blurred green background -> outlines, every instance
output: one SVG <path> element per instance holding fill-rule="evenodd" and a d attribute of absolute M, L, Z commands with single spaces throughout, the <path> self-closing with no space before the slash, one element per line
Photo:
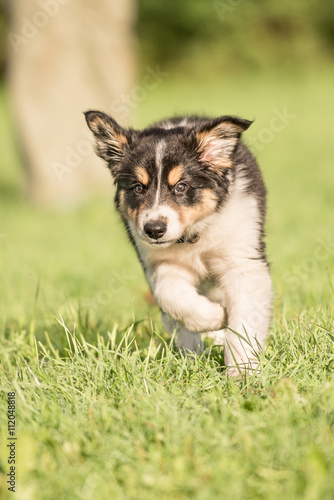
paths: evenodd
<path fill-rule="evenodd" d="M 278 64 L 295 69 L 300 69 L 307 65 L 315 66 L 320 62 L 332 62 L 334 55 L 334 6 L 332 2 L 326 2 L 295 0 L 294 2 L 269 0 L 246 1 L 242 0 L 213 0 L 209 2 L 201 0 L 190 0 L 162 2 L 151 0 L 140 0 L 137 7 L 136 31 L 138 35 L 139 52 L 142 64 L 163 63 L 174 69 L 181 64 L 185 64 L 189 72 L 203 73 L 203 64 L 208 68 L 214 66 L 217 72 L 226 69 L 226 65 L 233 71 L 248 69 L 255 71 L 270 66 L 276 69 Z M 5 66 L 5 40 L 11 2 L 0 0 L 0 59 L 2 72 Z"/>
<path fill-rule="evenodd" d="M 54 158 L 53 142 L 64 139 L 64 147 L 78 148 L 78 139 L 71 138 L 70 111 L 82 129 L 86 130 L 82 112 L 93 105 L 88 95 L 73 112 L 75 96 L 83 93 L 87 80 L 76 75 L 87 53 L 98 93 L 104 89 L 97 62 L 101 54 L 87 42 L 80 57 L 69 44 L 58 59 L 49 55 L 57 47 L 53 39 L 48 47 L 44 38 L 48 29 L 62 42 L 62 23 L 71 10 L 77 23 L 70 22 L 64 33 L 87 32 L 93 18 L 102 50 L 109 33 L 109 19 L 98 15 L 98 6 L 131 5 L 131 43 L 138 74 L 116 89 L 111 87 L 105 111 L 139 128 L 172 114 L 192 113 L 213 115 L 234 114 L 255 121 L 243 138 L 258 159 L 268 190 L 267 245 L 275 292 L 273 321 L 259 374 L 243 383 L 226 378 L 220 349 L 212 349 L 212 357 L 181 357 L 160 341 L 169 339 L 162 326 L 158 307 L 152 303 L 141 267 L 113 205 L 113 181 L 106 176 L 106 190 L 62 204 L 42 204 L 27 195 L 27 159 L 14 108 L 18 106 L 9 75 L 13 57 L 7 31 L 19 33 L 24 21 L 19 13 L 17 26 L 12 26 L 12 9 L 36 2 L 28 18 L 33 19 L 42 2 L 57 6 L 58 0 L 0 0 L 0 406 L 0 498 L 7 498 L 7 389 L 17 393 L 18 500 L 97 498 L 191 499 L 231 498 L 332 500 L 333 496 L 333 418 L 334 176 L 333 172 L 334 2 L 253 0 L 174 0 L 164 1 L 142 0 L 136 4 L 130 0 L 63 0 L 58 13 L 25 44 L 20 47 L 17 69 L 25 67 L 25 77 L 16 79 L 22 94 L 28 87 L 37 99 L 25 117 L 42 120 L 40 147 L 48 143 L 51 160 L 63 161 L 62 151 Z M 72 183 L 74 189 L 83 163 L 60 180 L 51 175 L 55 194 Z M 45 82 L 57 76 L 55 68 L 64 57 L 69 65 L 49 97 L 44 96 Z M 91 152 L 83 155 L 89 172 L 104 172 L 105 166 Z M 32 52 L 43 60 L 45 81 L 38 78 L 40 67 L 25 60 Z M 110 34 L 125 36 L 116 11 Z M 106 66 L 112 85 L 117 77 L 114 65 Z M 69 100 L 62 84 L 76 82 Z M 83 26 L 79 17 L 87 4 L 90 9 L 85 14 L 87 25 Z M 123 52 L 117 63 L 122 66 L 125 57 Z"/>
<path fill-rule="evenodd" d="M 256 120 L 244 138 L 258 159 L 268 187 L 268 253 L 275 285 L 277 314 L 286 311 L 293 315 L 306 308 L 313 309 L 333 302 L 332 281 L 334 277 L 333 143 L 332 134 L 334 71 L 334 4 L 312 1 L 212 1 L 191 0 L 162 2 L 143 0 L 138 5 L 135 30 L 139 71 L 131 95 L 134 125 L 141 127 L 166 116 L 180 113 L 233 114 Z M 145 299 L 147 286 L 134 252 L 128 243 L 119 219 L 112 206 L 112 185 L 110 180 L 110 196 L 102 195 L 70 209 L 43 209 L 24 199 L 21 188 L 24 183 L 24 162 L 20 154 L 7 96 L 6 81 L 6 28 L 9 15 L 2 3 L 0 59 L 1 63 L 0 126 L 1 155 L 0 160 L 0 215 L 1 296 L 0 311 L 4 330 L 27 327 L 42 335 L 47 327 L 59 331 L 55 319 L 60 314 L 74 322 L 105 331 L 118 321 L 124 327 L 132 321 L 159 317 L 157 308 Z M 147 89 L 144 83 L 148 68 L 160 71 L 162 75 L 153 89 Z"/>
<path fill-rule="evenodd" d="M 215 68 L 216 71 L 223 71 L 227 68 L 233 72 L 246 69 L 254 71 L 270 66 L 275 69 L 279 65 L 292 69 L 300 69 L 307 65 L 313 66 L 322 60 L 330 62 L 334 54 L 334 5 L 329 2 L 320 3 L 315 0 L 307 2 L 296 0 L 294 2 L 269 0 L 248 1 L 240 0 L 215 0 L 208 2 L 197 0 L 158 2 L 151 0 L 144 0 L 139 3 L 139 19 L 138 28 L 142 57 L 149 62 L 165 60 L 170 65 L 185 64 L 188 71 L 203 72 L 203 63 L 206 70 Z"/>

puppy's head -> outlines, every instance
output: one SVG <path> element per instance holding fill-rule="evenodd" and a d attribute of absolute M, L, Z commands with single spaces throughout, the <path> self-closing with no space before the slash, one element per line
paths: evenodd
<path fill-rule="evenodd" d="M 165 247 L 182 240 L 190 241 L 195 235 L 200 222 L 215 211 L 223 201 L 228 191 L 229 173 L 233 168 L 232 158 L 242 132 L 250 126 L 250 121 L 228 116 L 215 119 L 175 119 L 169 122 L 164 122 L 142 131 L 121 128 L 111 117 L 97 111 L 89 111 L 85 114 L 87 123 L 96 138 L 96 154 L 106 161 L 117 186 L 116 199 L 117 207 L 135 237 L 153 247 Z"/>

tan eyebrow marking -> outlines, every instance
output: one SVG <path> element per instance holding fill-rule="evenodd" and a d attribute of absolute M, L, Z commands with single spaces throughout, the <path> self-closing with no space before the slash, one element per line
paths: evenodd
<path fill-rule="evenodd" d="M 140 182 L 144 185 L 146 186 L 148 184 L 149 180 L 149 176 L 145 168 L 141 167 L 135 167 L 135 173 L 139 181 Z"/>
<path fill-rule="evenodd" d="M 183 174 L 183 170 L 182 166 L 178 165 L 171 170 L 168 175 L 168 181 L 171 186 L 173 186 L 181 179 Z"/>

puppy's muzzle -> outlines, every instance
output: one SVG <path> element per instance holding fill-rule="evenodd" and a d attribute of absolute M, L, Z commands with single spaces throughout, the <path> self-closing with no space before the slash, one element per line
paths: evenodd
<path fill-rule="evenodd" d="M 147 222 L 144 226 L 144 231 L 146 235 L 150 238 L 154 240 L 157 240 L 161 238 L 166 232 L 167 228 L 167 224 L 164 222 L 160 220 L 154 220 Z"/>

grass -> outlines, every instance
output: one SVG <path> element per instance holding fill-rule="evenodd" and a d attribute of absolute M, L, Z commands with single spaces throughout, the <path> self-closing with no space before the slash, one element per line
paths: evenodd
<path fill-rule="evenodd" d="M 332 499 L 334 494 L 334 344 L 333 307 L 334 257 L 334 219 L 332 181 L 331 111 L 327 103 L 331 100 L 334 75 L 328 70 L 321 75 L 261 75 L 217 79 L 214 83 L 181 81 L 171 74 L 136 108 L 138 126 L 174 112 L 234 113 L 257 120 L 247 133 L 247 140 L 255 145 L 269 191 L 268 250 L 276 293 L 273 323 L 267 346 L 261 357 L 261 372 L 244 381 L 228 380 L 225 375 L 221 351 L 208 344 L 205 356 L 187 359 L 176 353 L 160 322 L 158 308 L 146 301 L 147 284 L 109 199 L 94 200 L 68 212 L 42 211 L 21 200 L 16 186 L 19 173 L 15 149 L 9 135 L 5 113 L 1 113 L 0 132 L 4 149 L 1 160 L 0 237 L 0 498 L 11 498 L 6 486 L 7 462 L 7 391 L 16 392 L 18 475 L 16 498 L 25 500 L 80 499 L 233 499 Z M 266 144 L 258 140 L 264 128 L 269 128 L 276 110 L 285 108 L 294 118 Z M 1 109 L 7 108 L 2 94 Z"/>

